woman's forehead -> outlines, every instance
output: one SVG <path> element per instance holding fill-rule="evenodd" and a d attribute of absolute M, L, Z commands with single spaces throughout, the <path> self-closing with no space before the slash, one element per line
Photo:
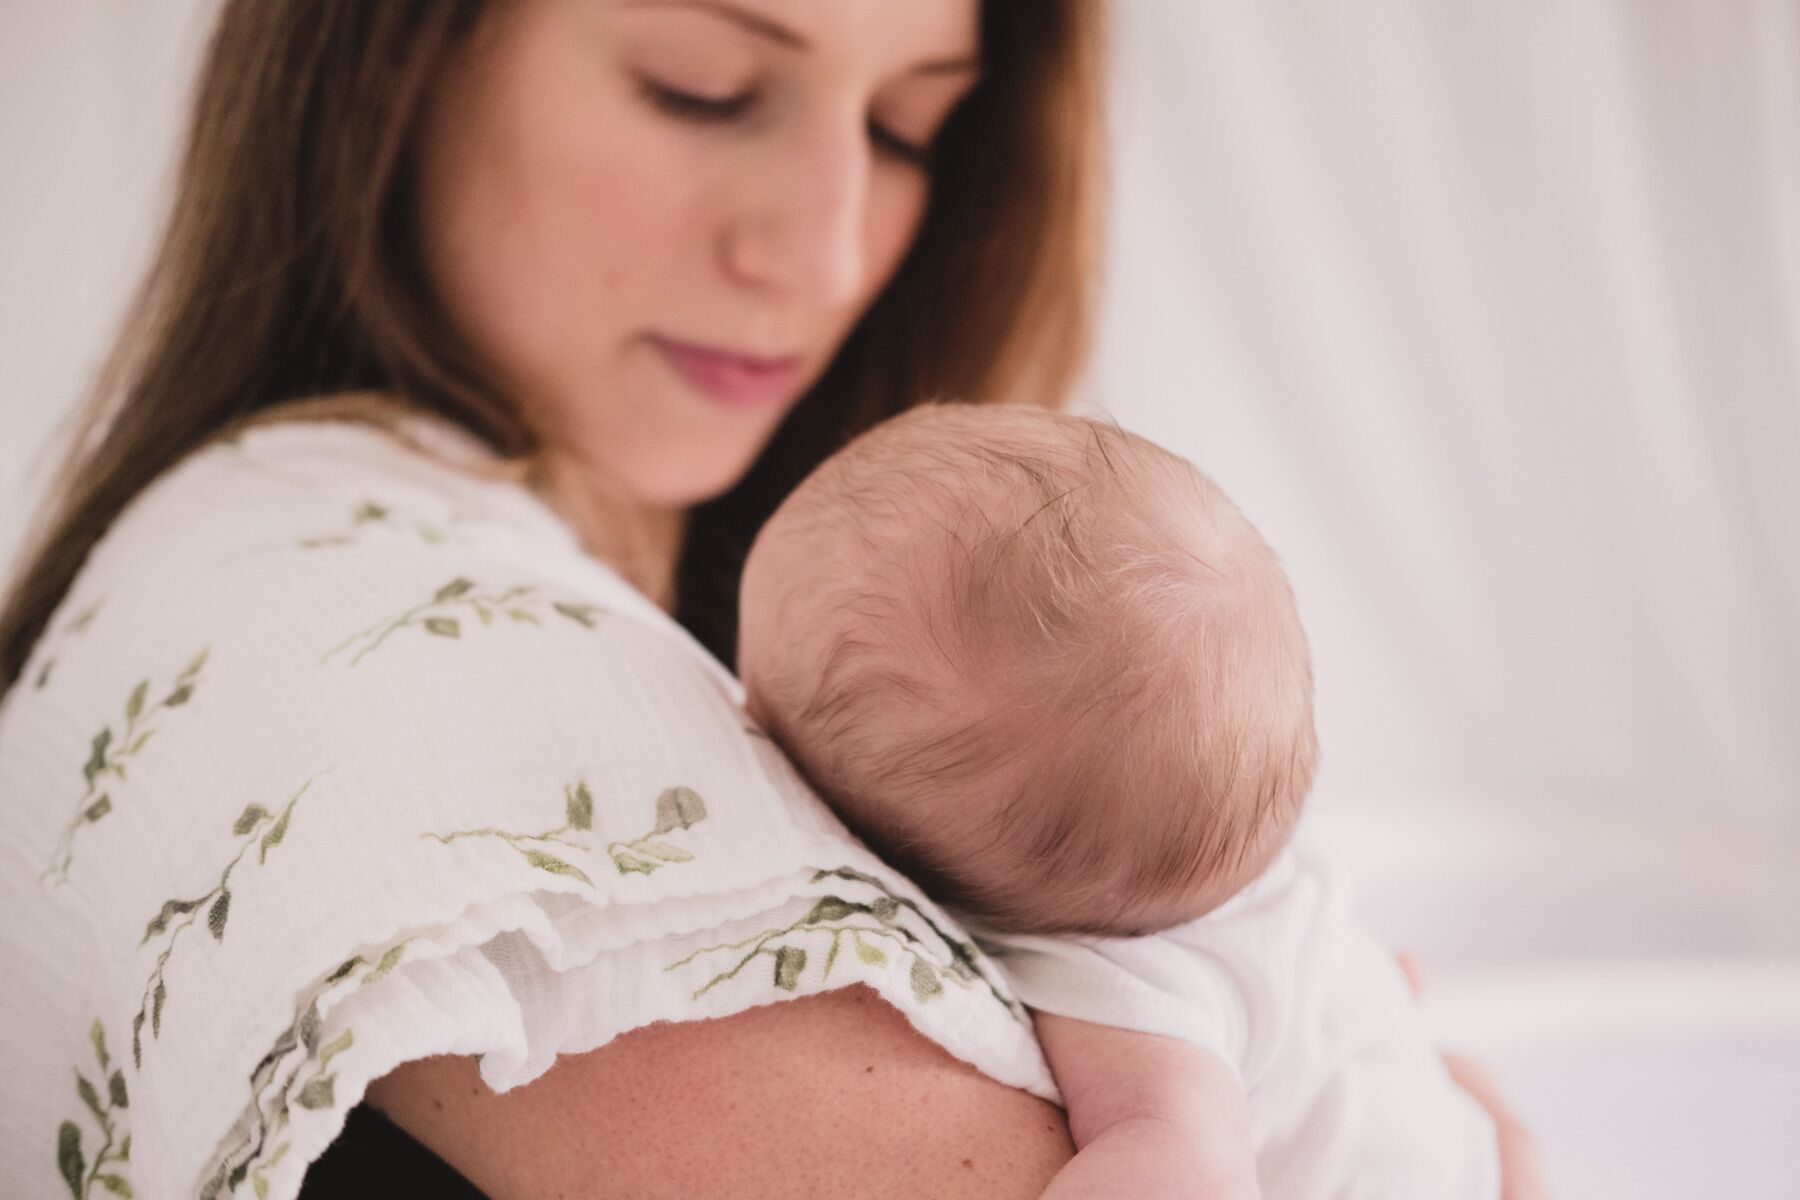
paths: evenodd
<path fill-rule="evenodd" d="M 612 0 L 621 15 L 676 18 L 686 22 L 708 22 L 798 53 L 853 58 L 888 71 L 938 73 L 975 68 L 979 52 L 979 0 L 752 0 Z"/>

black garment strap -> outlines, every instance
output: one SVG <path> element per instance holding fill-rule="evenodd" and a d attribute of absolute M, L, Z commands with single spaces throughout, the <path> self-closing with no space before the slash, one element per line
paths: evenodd
<path fill-rule="evenodd" d="M 367 1104 L 352 1107 L 342 1133 L 306 1171 L 298 1200 L 386 1200 L 406 1196 L 430 1197 L 434 1200 L 488 1200 L 483 1193 L 435 1155 Z"/>

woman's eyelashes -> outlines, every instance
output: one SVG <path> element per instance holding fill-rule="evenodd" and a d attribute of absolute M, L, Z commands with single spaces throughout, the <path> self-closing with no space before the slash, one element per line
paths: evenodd
<path fill-rule="evenodd" d="M 647 99 L 662 113 L 686 121 L 702 124 L 725 124 L 747 116 L 757 100 L 755 91 L 745 91 L 723 96 L 711 96 L 671 87 L 647 78 L 640 78 L 640 87 Z M 921 143 L 908 140 L 872 119 L 867 126 L 870 140 L 879 150 L 921 167 L 930 165 L 933 148 L 929 142 Z"/>
<path fill-rule="evenodd" d="M 906 140 L 877 122 L 871 121 L 868 126 L 871 141 L 879 148 L 902 160 L 921 167 L 930 167 L 932 160 L 933 145 L 929 142 L 921 144 Z"/>
<path fill-rule="evenodd" d="M 754 93 L 747 91 L 725 96 L 710 96 L 673 88 L 646 78 L 639 81 L 643 93 L 657 109 L 671 116 L 699 122 L 722 122 L 731 120 L 744 114 L 755 99 Z"/>

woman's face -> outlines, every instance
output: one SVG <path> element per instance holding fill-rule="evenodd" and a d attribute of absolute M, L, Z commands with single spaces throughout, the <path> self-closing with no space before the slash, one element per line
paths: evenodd
<path fill-rule="evenodd" d="M 418 149 L 421 250 L 435 294 L 554 453 L 641 503 L 682 507 L 727 489 L 748 466 L 796 400 L 823 371 L 852 326 L 901 261 L 924 211 L 930 180 L 919 155 L 977 76 L 978 0 L 499 0 L 450 65 L 426 112 Z"/>

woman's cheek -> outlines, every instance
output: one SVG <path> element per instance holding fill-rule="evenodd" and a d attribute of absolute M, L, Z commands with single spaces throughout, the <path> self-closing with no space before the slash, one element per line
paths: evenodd
<path fill-rule="evenodd" d="M 709 243 L 698 182 L 704 178 L 703 165 L 665 131 L 644 128 L 641 122 L 622 122 L 611 137 L 593 140 L 580 155 L 564 159 L 560 166 L 546 165 L 546 177 L 558 179 L 551 255 L 561 261 L 552 269 L 579 273 L 583 301 L 577 310 L 588 322 L 604 314 L 615 342 L 666 324 L 672 314 L 708 309 L 703 292 L 706 280 L 694 273 L 694 260 Z"/>
<path fill-rule="evenodd" d="M 908 165 L 895 163 L 878 166 L 873 179 L 869 224 L 865 246 L 871 269 L 871 292 L 876 291 L 887 282 L 910 246 L 922 220 L 929 197 L 929 179 L 924 173 Z"/>

